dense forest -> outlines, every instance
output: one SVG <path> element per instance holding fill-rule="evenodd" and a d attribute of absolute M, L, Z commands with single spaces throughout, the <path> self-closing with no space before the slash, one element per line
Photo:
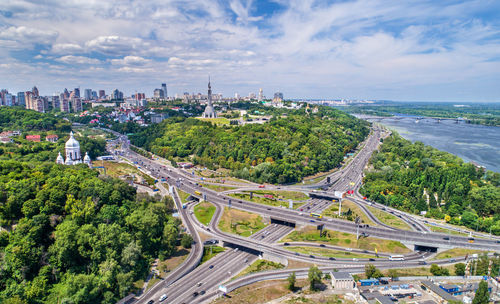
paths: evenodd
<path fill-rule="evenodd" d="M 0 131 L 15 130 L 20 130 L 24 132 L 35 131 L 48 131 L 53 130 L 53 131 L 69 133 L 71 129 L 71 124 L 67 121 L 61 119 L 49 113 L 42 113 L 31 110 L 27 110 L 20 107 L 0 107 Z"/>
<path fill-rule="evenodd" d="M 453 224 L 459 224 L 475 229 L 500 235 L 500 173 L 486 172 L 469 163 L 465 163 L 459 158 L 451 154 L 437 150 L 420 142 L 411 143 L 398 135 L 394 134 L 384 141 L 379 152 L 374 154 L 370 161 L 372 169 L 367 171 L 363 186 L 360 192 L 374 201 L 407 211 L 414 212 L 427 211 L 427 216 L 444 219 Z"/>
<path fill-rule="evenodd" d="M 163 157 L 176 161 L 189 160 L 212 169 L 217 168 L 226 168 L 231 170 L 232 175 L 257 182 L 288 183 L 300 181 L 303 177 L 334 168 L 340 164 L 345 154 L 356 147 L 367 135 L 369 131 L 366 123 L 340 111 L 321 106 L 317 114 L 306 114 L 305 110 L 286 110 L 286 116 L 276 114 L 265 124 L 247 124 L 240 126 L 220 126 L 193 118 L 171 118 L 147 128 L 131 136 L 131 142 Z"/>
<path fill-rule="evenodd" d="M 15 161 L 1 161 L 0 166 L 0 221 L 2 228 L 0 235 L 0 303 L 114 303 L 130 291 L 134 281 L 145 276 L 151 260 L 159 256 L 164 259 L 173 253 L 178 237 L 180 223 L 170 215 L 173 203 L 170 198 L 160 202 L 148 197 L 138 197 L 134 188 L 119 180 L 98 177 L 98 173 L 84 166 L 62 166 L 51 163 L 27 163 Z"/>
<path fill-rule="evenodd" d="M 344 107 L 341 108 L 350 113 L 356 113 L 380 116 L 392 116 L 396 113 L 419 116 L 442 118 L 464 118 L 467 123 L 494 126 L 500 126 L 500 103 L 482 104 L 473 103 L 456 106 L 450 103 L 429 103 L 423 102 L 417 103 L 387 102 L 372 105 L 359 105 Z"/>
<path fill-rule="evenodd" d="M 89 169 L 86 165 L 68 166 L 55 165 L 55 160 L 58 152 L 64 152 L 64 145 L 71 127 L 70 123 L 58 116 L 13 107 L 1 107 L 0 112 L 0 127 L 2 131 L 21 131 L 21 135 L 11 137 L 14 142 L 0 145 L 0 303 L 114 303 L 134 289 L 133 282 L 146 276 L 151 261 L 158 257 L 165 259 L 173 253 L 179 240 L 179 221 L 171 216 L 173 202 L 170 198 L 162 200 L 136 194 L 135 189 L 120 180 L 99 176 L 99 172 Z M 78 136 L 82 152 L 88 152 L 93 159 L 105 152 L 105 140 Z M 42 142 L 30 142 L 25 139 L 25 134 L 40 134 Z M 43 140 L 46 134 L 58 134 L 59 140 L 54 143 Z"/>

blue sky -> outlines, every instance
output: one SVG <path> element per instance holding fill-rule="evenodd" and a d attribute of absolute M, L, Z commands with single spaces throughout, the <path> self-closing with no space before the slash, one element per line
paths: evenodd
<path fill-rule="evenodd" d="M 0 87 L 15 92 L 37 86 L 42 94 L 50 94 L 75 87 L 111 90 L 117 87 L 128 95 L 138 91 L 151 96 L 153 89 L 166 81 L 170 93 L 205 92 L 207 76 L 211 74 L 213 91 L 232 97 L 236 92 L 244 96 L 261 88 L 268 97 L 279 90 L 288 98 L 334 98 L 433 101 L 500 101 L 500 1 L 492 0 L 474 1 L 379 0 L 339 1 L 289 0 L 184 0 L 120 0 L 116 1 L 94 0 L 1 0 L 0 8 Z"/>

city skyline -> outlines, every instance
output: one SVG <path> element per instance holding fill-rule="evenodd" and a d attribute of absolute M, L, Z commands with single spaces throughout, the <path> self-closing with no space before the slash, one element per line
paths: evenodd
<path fill-rule="evenodd" d="M 169 95 L 186 92 L 203 92 L 206 75 L 210 74 L 216 86 L 215 92 L 232 97 L 236 92 L 243 96 L 262 88 L 269 96 L 275 92 L 284 92 L 287 98 L 362 99 L 376 99 L 418 101 L 499 101 L 500 59 L 497 54 L 500 47 L 500 4 L 490 1 L 452 1 L 444 3 L 425 1 L 405 3 L 381 1 L 214 1 L 194 0 L 185 2 L 161 1 L 120 3 L 105 1 L 91 3 L 75 0 L 70 3 L 52 1 L 50 5 L 18 1 L 0 3 L 0 63 L 4 76 L 0 85 L 12 92 L 25 91 L 36 85 L 42 95 L 51 95 L 65 87 L 111 91 L 118 87 L 128 96 L 139 90 L 150 96 L 160 83 L 167 83 Z"/>

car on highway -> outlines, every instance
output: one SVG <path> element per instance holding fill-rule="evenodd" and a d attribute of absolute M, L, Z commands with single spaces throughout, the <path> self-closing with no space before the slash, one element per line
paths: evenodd
<path fill-rule="evenodd" d="M 210 265 L 209 268 L 209 269 L 213 269 L 214 267 L 214 265 Z"/>
<path fill-rule="evenodd" d="M 199 293 L 195 291 L 194 293 L 193 291 L 193 297 L 195 297 L 199 295 Z"/>
<path fill-rule="evenodd" d="M 204 295 L 205 293 L 205 291 L 203 290 L 199 292 L 201 293 L 199 294 Z"/>
<path fill-rule="evenodd" d="M 329 260 L 337 260 L 333 257 L 329 257 Z"/>
<path fill-rule="evenodd" d="M 373 258 L 369 258 L 369 261 L 375 261 L 375 259 Z"/>
<path fill-rule="evenodd" d="M 154 300 L 150 300 L 146 303 L 149 304 L 153 304 L 154 302 Z"/>
<path fill-rule="evenodd" d="M 265 185 L 260 185 L 257 187 L 261 188 L 265 188 Z"/>
<path fill-rule="evenodd" d="M 310 258 L 315 258 L 315 256 L 313 255 L 309 255 Z"/>
<path fill-rule="evenodd" d="M 450 238 L 448 237 L 443 237 L 444 240 L 450 240 Z"/>
<path fill-rule="evenodd" d="M 159 301 L 161 302 L 166 300 L 167 299 L 167 295 L 165 294 L 164 294 L 160 297 Z"/>
<path fill-rule="evenodd" d="M 286 242 L 285 241 L 284 246 L 286 246 L 290 245 L 290 244 Z"/>
<path fill-rule="evenodd" d="M 320 247 L 326 247 L 326 245 L 324 244 L 320 244 Z"/>
<path fill-rule="evenodd" d="M 311 219 L 311 220 L 309 221 L 314 223 L 315 221 Z"/>

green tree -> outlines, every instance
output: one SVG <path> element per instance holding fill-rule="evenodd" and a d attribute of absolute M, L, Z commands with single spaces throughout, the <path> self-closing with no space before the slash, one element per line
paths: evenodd
<path fill-rule="evenodd" d="M 288 282 L 287 287 L 290 291 L 294 291 L 295 289 L 296 280 L 296 276 L 295 272 L 293 272 L 288 276 L 287 281 Z"/>
<path fill-rule="evenodd" d="M 366 264 L 365 267 L 365 274 L 367 278 L 379 278 L 383 276 L 383 274 L 372 264 Z"/>
<path fill-rule="evenodd" d="M 316 291 L 318 288 L 318 286 L 321 282 L 322 273 L 317 266 L 312 266 L 309 268 L 308 277 L 310 284 L 310 288 L 312 291 Z"/>
<path fill-rule="evenodd" d="M 441 267 L 436 264 L 432 264 L 430 268 L 430 272 L 435 276 L 447 276 L 449 275 L 449 271 L 447 268 Z"/>
<path fill-rule="evenodd" d="M 388 276 L 392 278 L 390 279 L 394 279 L 398 277 L 398 271 L 395 269 L 389 269 L 388 272 Z"/>
<path fill-rule="evenodd" d="M 460 276 L 464 276 L 465 274 L 466 265 L 463 263 L 458 263 L 454 265 L 455 271 L 455 275 Z"/>
<path fill-rule="evenodd" d="M 189 234 L 183 234 L 181 241 L 181 245 L 185 248 L 191 248 L 192 242 L 193 244 L 193 239 L 191 235 Z"/>
<path fill-rule="evenodd" d="M 472 304 L 487 304 L 489 303 L 489 299 L 488 284 L 486 281 L 482 280 L 479 284 L 478 290 L 477 290 L 474 298 L 472 302 Z"/>

